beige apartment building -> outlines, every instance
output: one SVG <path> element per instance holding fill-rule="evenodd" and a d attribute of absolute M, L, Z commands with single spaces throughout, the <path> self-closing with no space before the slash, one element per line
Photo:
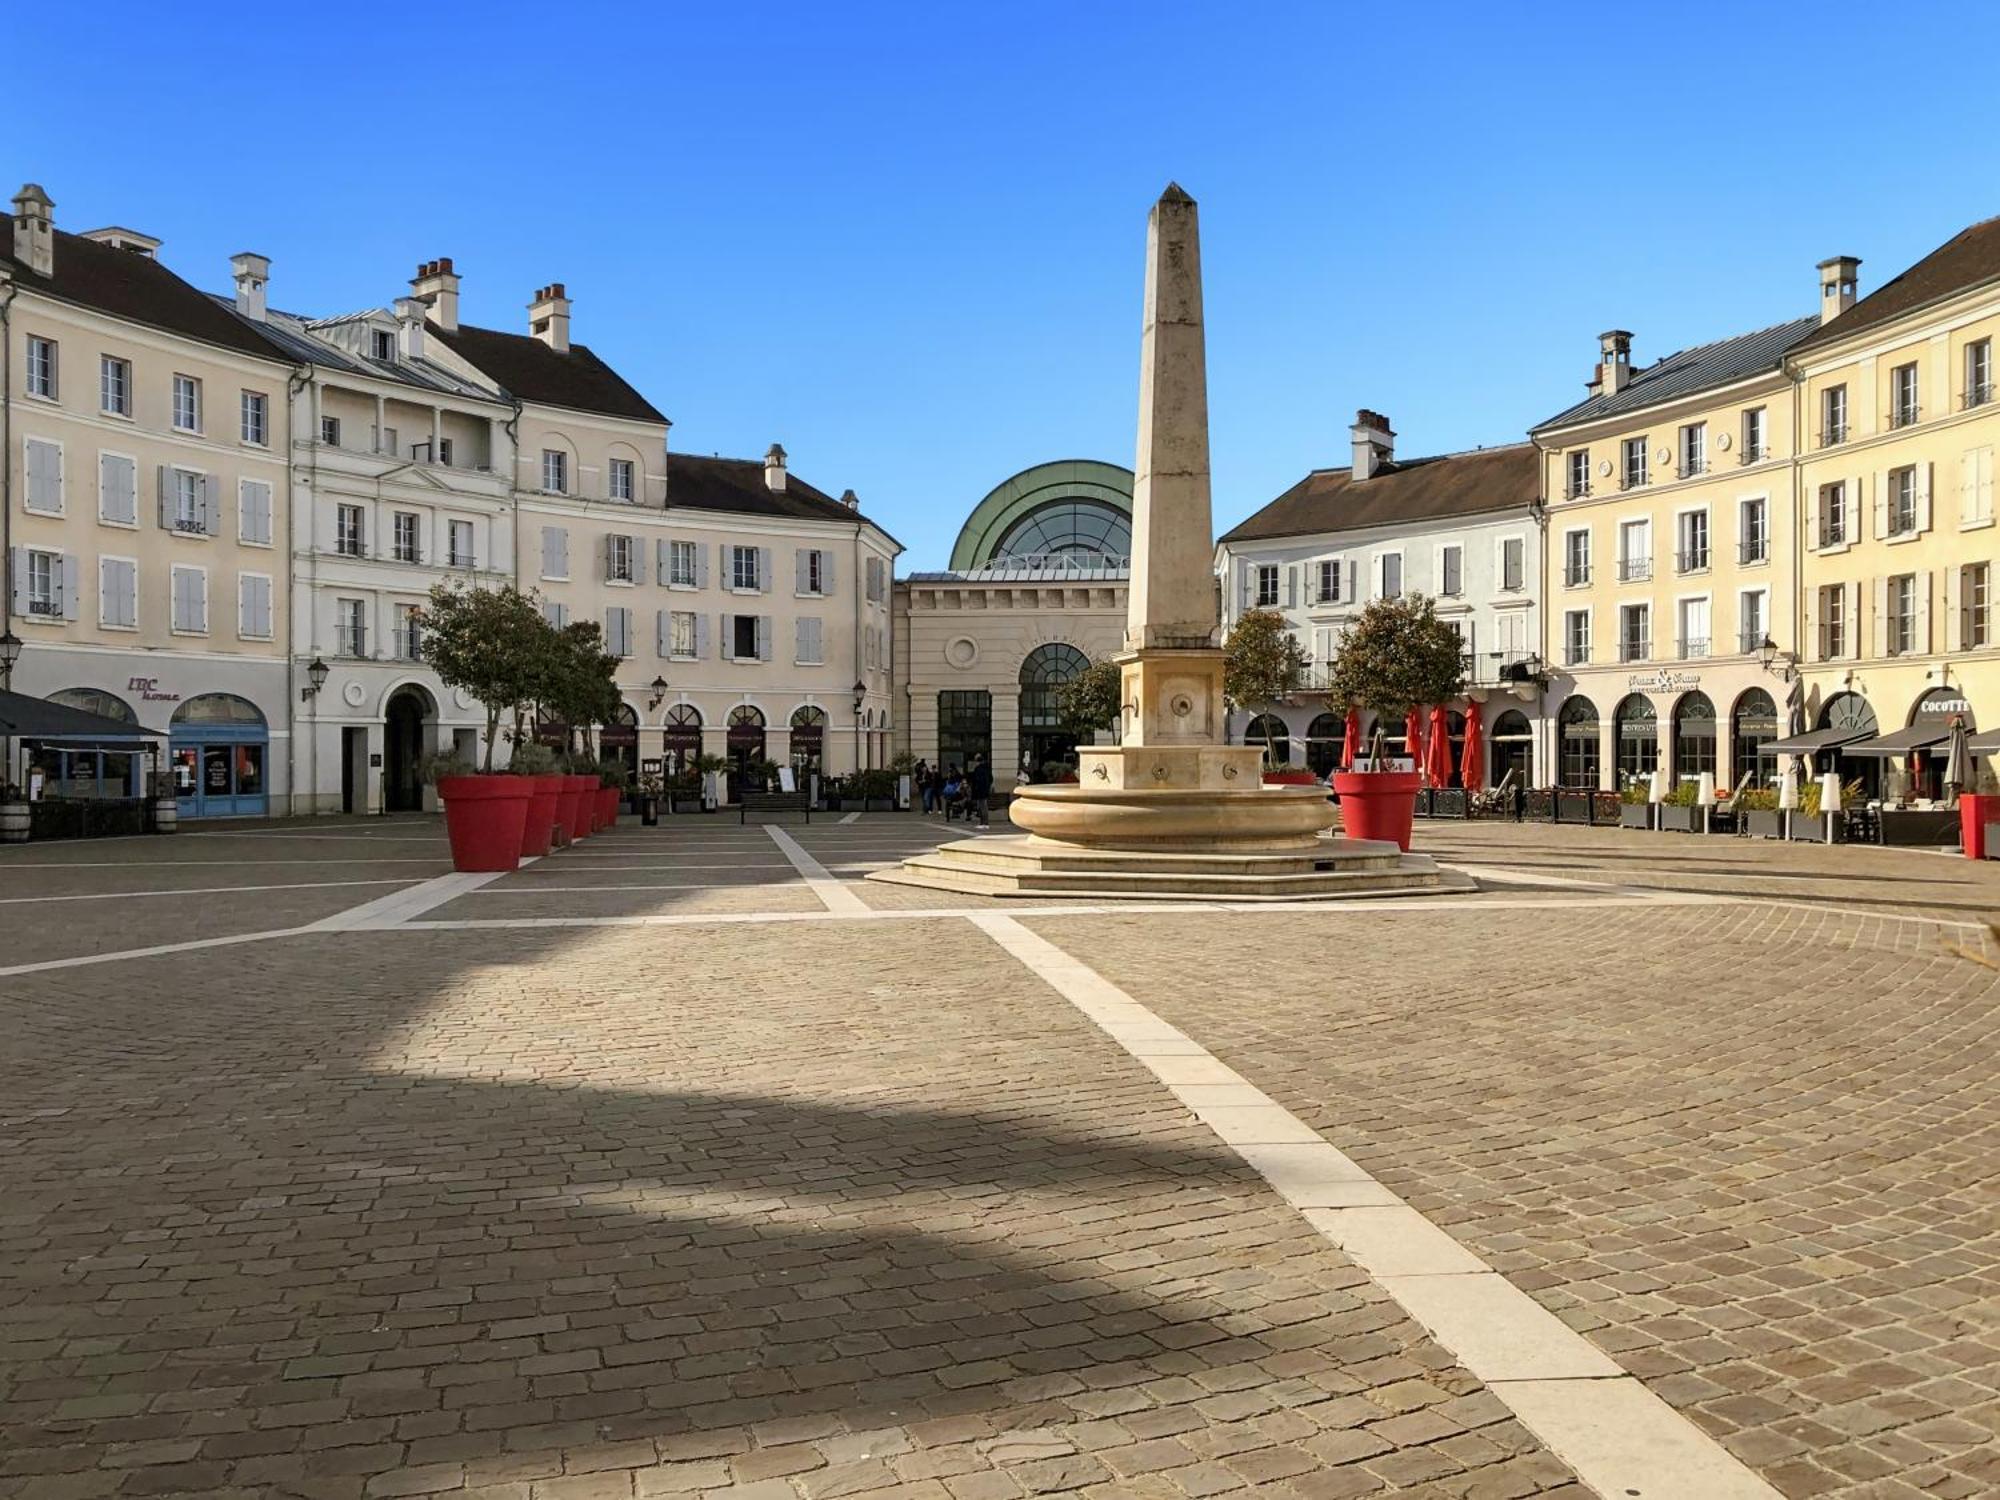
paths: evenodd
<path fill-rule="evenodd" d="M 16 194 L 0 243 L 0 287 L 8 392 L 4 407 L 10 628 L 24 644 L 12 688 L 161 732 L 161 764 L 173 774 L 184 816 L 255 815 L 284 806 L 291 787 L 293 678 L 288 666 L 289 362 L 232 311 L 179 278 L 158 260 L 159 240 L 119 227 L 74 234 L 56 228 L 50 197 L 32 183 Z M 48 795 L 138 796 L 145 756 L 80 747 L 41 751 L 35 765 Z"/>

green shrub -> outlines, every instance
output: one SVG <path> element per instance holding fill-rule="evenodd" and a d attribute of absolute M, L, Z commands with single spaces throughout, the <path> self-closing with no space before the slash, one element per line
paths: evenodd
<path fill-rule="evenodd" d="M 507 772 L 515 775 L 532 776 L 555 774 L 559 768 L 557 755 L 551 747 L 535 741 L 529 740 L 516 743 L 512 750 Z"/>

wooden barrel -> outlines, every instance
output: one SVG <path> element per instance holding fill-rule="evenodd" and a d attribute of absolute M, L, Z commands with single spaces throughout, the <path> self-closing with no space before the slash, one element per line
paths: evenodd
<path fill-rule="evenodd" d="M 163 834 L 171 834 L 178 831 L 178 802 L 173 796 L 154 799 L 152 825 L 153 832 Z"/>
<path fill-rule="evenodd" d="M 15 843 L 28 841 L 30 837 L 31 817 L 30 804 L 24 802 L 0 803 L 0 843 Z"/>

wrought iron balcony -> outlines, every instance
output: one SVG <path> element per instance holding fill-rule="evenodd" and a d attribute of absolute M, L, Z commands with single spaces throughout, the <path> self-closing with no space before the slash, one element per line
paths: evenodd
<path fill-rule="evenodd" d="M 1683 573 L 1704 572 L 1710 569 L 1710 550 L 1705 546 L 1697 549 L 1683 550 L 1676 555 L 1676 572 Z"/>
<path fill-rule="evenodd" d="M 1622 558 L 1619 563 L 1619 578 L 1620 582 L 1645 581 L 1653 577 L 1652 560 L 1649 556 L 1641 558 Z"/>
<path fill-rule="evenodd" d="M 1587 563 L 1570 565 L 1565 568 L 1564 581 L 1566 587 L 1578 587 L 1587 586 L 1591 580 L 1591 566 Z"/>
<path fill-rule="evenodd" d="M 1571 666 L 1587 664 L 1591 661 L 1591 648 L 1588 642 L 1572 642 L 1565 643 L 1564 664 Z"/>
<path fill-rule="evenodd" d="M 1695 638 L 1682 638 L 1677 644 L 1678 659 L 1685 660 L 1703 659 L 1709 656 L 1710 641 L 1707 637 Z"/>
<path fill-rule="evenodd" d="M 1619 661 L 1624 662 L 1635 662 L 1650 659 L 1650 642 L 1648 638 L 1640 637 L 1623 637 L 1619 644 Z"/>
<path fill-rule="evenodd" d="M 1887 417 L 1887 425 L 1894 430 L 1916 424 L 1920 420 L 1921 406 L 1914 404 L 1905 404 L 1892 408 Z"/>
<path fill-rule="evenodd" d="M 1754 564 L 1767 562 L 1769 558 L 1768 538 L 1758 538 L 1740 540 L 1738 548 L 1738 564 Z"/>

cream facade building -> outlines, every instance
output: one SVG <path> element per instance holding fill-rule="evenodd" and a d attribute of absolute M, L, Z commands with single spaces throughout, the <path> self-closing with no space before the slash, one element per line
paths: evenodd
<path fill-rule="evenodd" d="M 176 276 L 158 260 L 159 241 L 125 228 L 70 234 L 55 227 L 50 197 L 31 183 L 15 196 L 0 246 L 7 399 L 4 404 L 9 628 L 24 644 L 11 686 L 164 733 L 160 753 L 187 816 L 260 814 L 286 806 L 291 783 L 288 567 L 290 364 L 234 314 Z M 145 756 L 81 747 L 46 751 L 35 763 L 49 795 L 138 795 Z"/>

